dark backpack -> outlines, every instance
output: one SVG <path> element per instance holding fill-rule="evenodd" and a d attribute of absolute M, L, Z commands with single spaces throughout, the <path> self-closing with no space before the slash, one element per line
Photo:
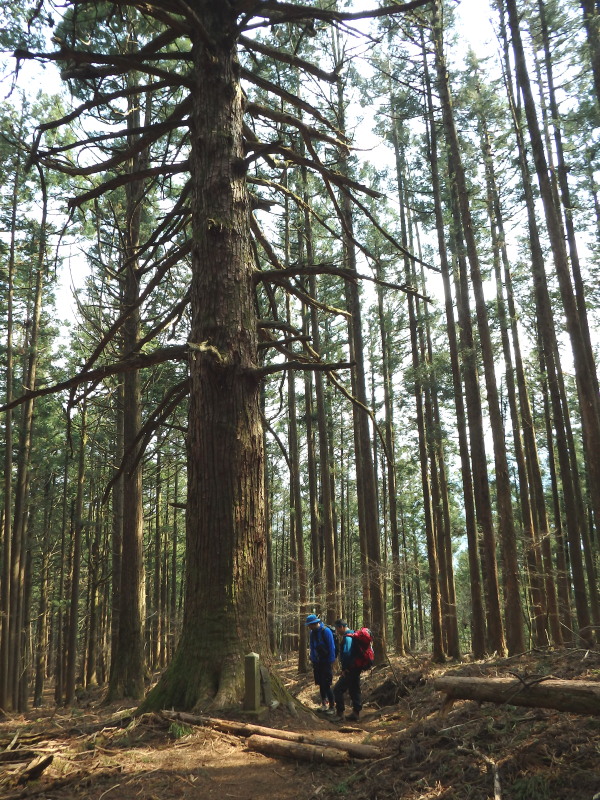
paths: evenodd
<path fill-rule="evenodd" d="M 317 646 L 317 652 L 319 657 L 323 658 L 330 652 L 325 642 L 324 634 L 320 632 L 319 634 L 320 642 Z M 319 631 L 323 631 L 326 626 L 332 632 L 334 644 L 335 652 L 335 658 L 337 659 L 339 652 L 339 644 L 335 629 L 333 626 L 327 625 L 323 625 L 323 628 L 319 628 Z"/>
<path fill-rule="evenodd" d="M 338 657 L 340 648 L 336 630 L 334 626 L 328 625 L 327 626 L 332 633 L 334 642 L 335 652 L 335 656 L 337 660 Z"/>
<path fill-rule="evenodd" d="M 353 659 L 352 666 L 362 671 L 371 669 L 374 663 L 373 638 L 369 629 L 363 627 L 351 634 L 349 634 L 352 639 L 352 649 Z"/>

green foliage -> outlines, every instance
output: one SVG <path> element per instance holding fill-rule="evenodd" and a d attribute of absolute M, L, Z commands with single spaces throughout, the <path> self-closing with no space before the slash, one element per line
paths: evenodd
<path fill-rule="evenodd" d="M 516 800 L 550 800 L 554 795 L 551 791 L 548 778 L 539 772 L 533 775 L 528 775 L 515 779 L 511 787 L 511 796 Z"/>
<path fill-rule="evenodd" d="M 187 725 L 176 720 L 172 720 L 169 726 L 168 733 L 170 737 L 176 740 L 184 738 L 193 734 L 194 730 L 191 726 Z"/>

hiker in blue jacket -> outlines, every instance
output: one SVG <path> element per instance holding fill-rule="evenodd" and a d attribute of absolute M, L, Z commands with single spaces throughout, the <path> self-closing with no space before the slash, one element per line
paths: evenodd
<path fill-rule="evenodd" d="M 362 707 L 362 700 L 360 682 L 361 669 L 356 667 L 355 660 L 354 640 L 351 635 L 355 632 L 347 627 L 347 623 L 342 619 L 338 619 L 335 623 L 336 632 L 340 640 L 339 656 L 340 658 L 341 674 L 333 689 L 337 718 L 341 720 L 344 716 L 345 706 L 344 693 L 348 691 L 352 705 L 353 711 L 348 715 L 347 720 L 357 721 Z"/>
<path fill-rule="evenodd" d="M 310 633 L 309 640 L 310 658 L 313 668 L 315 685 L 319 686 L 321 705 L 318 710 L 329 715 L 335 715 L 334 695 L 331 687 L 333 680 L 333 664 L 336 658 L 336 652 L 334 639 L 332 631 L 322 623 L 319 617 L 314 614 L 308 614 L 305 624 L 309 627 Z"/>

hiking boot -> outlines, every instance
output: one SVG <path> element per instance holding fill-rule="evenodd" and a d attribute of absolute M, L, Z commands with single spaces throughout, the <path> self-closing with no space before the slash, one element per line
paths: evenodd
<path fill-rule="evenodd" d="M 328 705 L 324 704 L 323 704 L 316 708 L 316 711 L 319 713 L 324 713 L 328 711 L 329 707 Z"/>
<path fill-rule="evenodd" d="M 355 711 L 353 711 L 348 715 L 346 716 L 346 720 L 351 721 L 358 721 L 359 719 L 359 712 Z"/>
<path fill-rule="evenodd" d="M 335 707 L 328 707 L 324 712 L 326 715 L 331 716 L 335 715 L 336 713 Z"/>

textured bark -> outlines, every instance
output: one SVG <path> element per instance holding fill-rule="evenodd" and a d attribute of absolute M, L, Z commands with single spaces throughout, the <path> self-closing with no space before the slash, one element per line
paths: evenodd
<path fill-rule="evenodd" d="M 249 205 L 246 185 L 242 136 L 243 97 L 236 54 L 236 14 L 229 5 L 202 2 L 197 9 L 205 27 L 193 41 L 193 111 L 191 123 L 192 236 L 192 261 L 190 359 L 190 401 L 188 423 L 188 473 L 186 595 L 182 635 L 172 663 L 146 701 L 145 707 L 190 709 L 211 704 L 218 708 L 238 702 L 243 684 L 243 655 L 252 650 L 268 656 L 266 556 L 262 428 L 260 414 L 260 384 L 257 378 L 257 332 L 253 285 L 253 261 L 249 232 Z"/>
<path fill-rule="evenodd" d="M 137 439 L 141 426 L 141 382 L 139 369 L 126 371 L 123 381 L 123 440 L 125 463 L 123 482 L 124 495 L 121 570 L 119 582 L 119 620 L 117 647 L 111 667 L 108 701 L 126 697 L 138 700 L 142 698 L 145 690 L 144 618 L 145 604 L 143 533 L 142 468 L 139 458 L 142 446 Z M 135 180 L 126 185 L 126 214 L 124 236 L 124 282 L 122 298 L 123 310 L 129 314 L 123 326 L 123 355 L 137 352 L 140 332 L 138 255 L 144 188 L 143 181 Z M 132 95 L 129 99 L 128 129 L 132 131 L 140 126 L 139 106 L 141 97 Z M 128 169 L 133 173 L 143 168 L 147 155 L 142 152 L 132 159 Z M 130 139 L 135 142 L 135 134 L 130 134 Z"/>
<path fill-rule="evenodd" d="M 480 702 L 485 701 L 540 708 L 550 708 L 569 712 L 594 715 L 600 713 L 600 683 L 588 681 L 550 680 L 507 678 L 481 678 L 471 677 L 465 678 L 444 676 L 434 680 L 434 689 L 445 692 L 449 699 L 471 699 Z"/>
<path fill-rule="evenodd" d="M 333 765 L 341 765 L 350 763 L 350 757 L 348 753 L 326 746 L 308 744 L 286 741 L 261 735 L 253 735 L 248 740 L 248 748 L 255 751 L 268 755 L 318 763 L 323 763 Z"/>
<path fill-rule="evenodd" d="M 171 719 L 177 719 L 189 724 L 208 726 L 222 732 L 245 737 L 262 736 L 285 741 L 309 744 L 315 746 L 324 746 L 346 751 L 352 756 L 358 758 L 377 758 L 381 753 L 380 749 L 376 746 L 347 741 L 333 740 L 313 734 L 307 734 L 286 730 L 276 729 L 249 723 L 210 717 L 174 712 L 162 711 L 161 715 Z"/>

